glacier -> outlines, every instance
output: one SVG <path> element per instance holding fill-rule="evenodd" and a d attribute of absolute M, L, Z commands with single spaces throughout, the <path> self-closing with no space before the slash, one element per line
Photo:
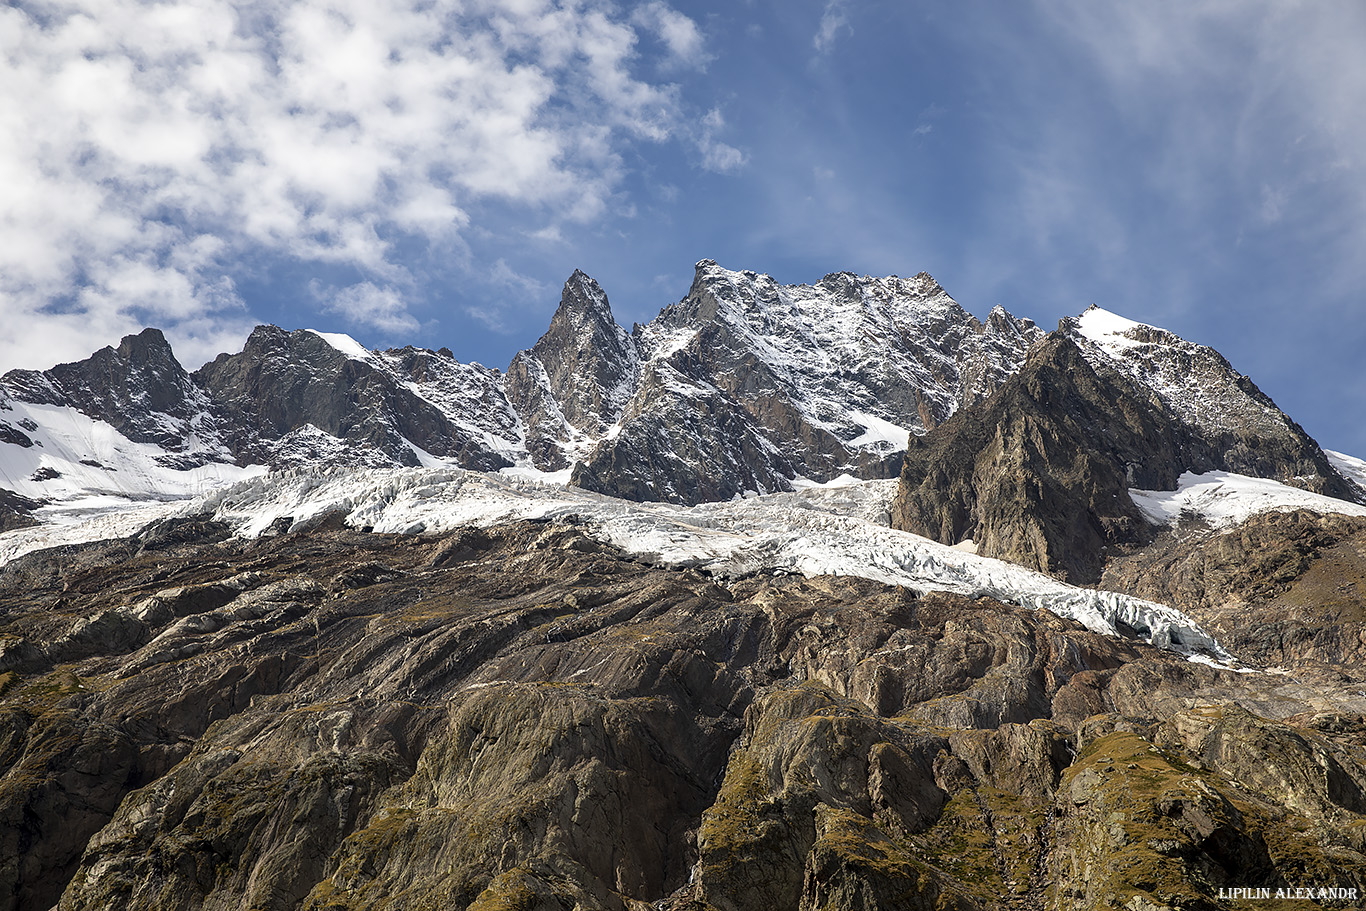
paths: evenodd
<path fill-rule="evenodd" d="M 238 535 L 253 537 L 281 530 L 303 531 L 335 515 L 351 526 L 382 533 L 437 535 L 468 525 L 489 526 L 520 520 L 576 522 L 597 538 L 643 561 L 698 570 L 723 578 L 759 573 L 855 576 L 920 592 L 945 591 L 972 597 L 988 597 L 1076 620 L 1093 631 L 1114 636 L 1127 627 L 1155 646 L 1227 662 L 1233 658 L 1191 618 L 1167 606 L 1120 594 L 1077 587 L 1006 562 L 979 556 L 886 526 L 896 480 L 856 481 L 848 477 L 798 490 L 693 506 L 628 501 L 522 476 L 451 469 L 292 469 L 249 478 L 186 502 L 154 504 L 76 524 L 41 526 L 0 535 L 0 565 L 38 548 L 130 534 L 149 522 L 172 517 L 201 517 L 225 522 Z"/>

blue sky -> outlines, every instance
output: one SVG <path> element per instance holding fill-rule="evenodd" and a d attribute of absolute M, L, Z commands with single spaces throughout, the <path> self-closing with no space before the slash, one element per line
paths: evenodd
<path fill-rule="evenodd" d="M 75 359 L 147 324 L 164 328 L 187 368 L 239 345 L 256 322 L 348 332 L 367 345 L 449 346 L 462 359 L 502 366 L 543 332 L 567 275 L 580 267 L 601 281 L 622 324 L 646 320 L 684 294 L 700 257 L 798 282 L 843 270 L 882 275 L 927 271 L 978 316 L 998 303 L 1047 327 L 1093 303 L 1218 348 L 1326 446 L 1366 456 L 1366 54 L 1366 5 L 1342 2 L 1097 2 L 1093 0 L 910 2 L 547 2 L 543 0 L 273 0 L 269 2 L 72 0 L 8 4 L 0 19 L 0 370 Z"/>

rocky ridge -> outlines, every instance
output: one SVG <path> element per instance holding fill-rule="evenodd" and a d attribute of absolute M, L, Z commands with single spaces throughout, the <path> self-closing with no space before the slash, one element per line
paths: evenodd
<path fill-rule="evenodd" d="M 861 478 L 894 477 L 908 436 L 936 425 L 965 404 L 978 400 L 1017 370 L 1027 348 L 1043 335 L 1029 320 L 1018 320 L 998 308 L 984 324 L 965 311 L 928 275 L 874 279 L 840 272 L 814 285 L 782 286 L 768 275 L 728 271 L 704 259 L 687 296 L 637 332 L 643 365 L 637 393 L 616 431 L 587 455 L 573 481 L 614 496 L 641 486 L 659 488 L 659 499 L 686 501 L 698 473 L 672 463 L 680 444 L 720 459 L 716 464 L 748 466 L 748 478 L 723 470 L 710 475 L 721 499 L 741 492 L 784 490 L 794 474 L 822 482 L 845 472 Z M 703 420 L 661 422 L 659 411 L 707 415 Z M 651 466 L 632 475 L 628 465 Z M 671 428 L 689 426 L 680 439 Z"/>
<path fill-rule="evenodd" d="M 846 472 L 862 478 L 894 477 L 906 439 L 987 394 L 1015 370 L 1041 331 L 997 308 L 984 324 L 961 308 L 927 274 L 908 279 L 830 275 L 815 285 L 780 286 L 770 276 L 724 270 L 708 259 L 700 263 L 690 293 L 648 324 L 626 331 L 616 324 L 605 292 L 582 271 L 570 276 L 546 334 L 503 372 L 457 361 L 447 349 L 368 351 L 345 336 L 258 326 L 239 354 L 223 354 L 190 375 L 176 361 L 160 332 L 149 330 L 87 360 L 42 371 L 10 371 L 0 381 L 0 457 L 0 486 L 34 501 L 60 501 L 81 494 L 128 493 L 123 464 L 151 465 L 229 475 L 247 466 L 348 465 L 355 467 L 414 466 L 441 461 L 480 471 L 520 465 L 528 471 L 571 471 L 570 482 L 616 496 L 686 503 L 789 488 L 798 477 L 823 482 Z M 63 453 L 35 451 L 31 432 L 3 415 L 6 400 L 25 406 L 24 422 L 67 431 Z M 99 458 L 89 440 L 104 438 L 128 460 Z"/>
<path fill-rule="evenodd" d="M 369 352 L 346 337 L 261 327 L 243 350 L 187 375 L 152 330 L 81 363 L 0 380 L 0 450 L 24 475 L 0 500 L 0 530 L 32 521 L 34 489 L 91 490 L 98 477 L 152 497 L 183 473 L 217 490 L 133 537 L 30 552 L 0 567 L 0 909 L 445 909 L 737 911 L 744 909 L 1237 909 L 1223 888 L 1324 888 L 1315 898 L 1260 901 L 1256 907 L 1355 907 L 1366 893 L 1365 519 L 1297 490 L 1312 510 L 1259 512 L 1215 525 L 1162 499 L 1198 469 L 1242 472 L 1353 500 L 1355 461 L 1327 455 L 1216 352 L 1094 310 L 1048 334 L 999 310 L 978 323 L 924 274 L 907 280 L 834 275 L 807 287 L 702 262 L 690 293 L 648 325 L 621 330 L 596 282 L 575 272 L 546 335 L 504 373 L 417 348 Z M 846 472 L 880 478 L 902 464 L 891 520 L 943 541 L 1109 590 L 1081 589 L 886 529 L 888 482 L 732 501 L 733 495 Z M 718 501 L 705 507 L 633 506 L 580 490 L 448 467 L 552 469 L 582 488 L 641 500 Z M 228 486 L 238 460 L 305 466 Z M 1219 659 L 1200 627 L 1216 633 L 1243 665 Z M 1141 636 L 1190 651 L 1197 660 L 1147 646 Z M 197 462 L 189 471 L 154 461 L 168 455 Z M 136 388 L 160 382 L 155 408 Z"/>
<path fill-rule="evenodd" d="M 420 465 L 420 452 L 450 458 L 481 470 L 493 470 L 511 464 L 475 440 L 419 391 L 423 388 L 409 378 L 428 366 L 394 351 L 385 359 L 372 356 L 358 357 L 318 333 L 306 331 L 289 332 L 268 326 L 255 329 L 240 355 L 221 355 L 193 375 L 229 428 L 228 443 L 239 463 L 284 467 L 294 464 Z M 436 360 L 429 354 L 420 360 Z"/>
<path fill-rule="evenodd" d="M 1363 489 L 1339 472 L 1316 442 L 1247 377 L 1239 373 L 1214 349 L 1188 341 L 1162 329 L 1135 323 L 1094 306 L 1079 317 L 1063 319 L 1058 330 L 1076 342 L 1093 366 L 1109 366 L 1133 380 L 1137 391 L 1162 404 L 1199 438 L 1207 451 L 1195 454 L 1181 469 L 1201 473 L 1216 469 L 1271 479 L 1349 501 L 1364 502 Z"/>
<path fill-rule="evenodd" d="M 562 470 L 570 465 L 567 456 L 601 438 L 618 420 L 636 383 L 639 355 L 634 340 L 614 320 L 607 297 L 598 284 L 579 270 L 565 284 L 561 302 L 546 332 L 530 350 L 517 353 L 509 367 L 505 386 L 509 402 L 526 423 L 527 448 L 534 464 L 548 471 Z"/>
<path fill-rule="evenodd" d="M 11 525 L 32 514 L 24 504 L 67 501 L 89 496 L 183 496 L 261 469 L 311 465 L 371 467 L 453 464 L 478 470 L 550 472 L 588 490 L 633 499 L 693 503 L 792 488 L 794 482 L 897 476 L 907 447 L 959 414 L 975 413 L 1023 367 L 1046 333 L 997 307 L 983 323 L 964 310 L 927 273 L 908 278 L 830 274 L 815 285 L 781 285 L 768 275 L 727 270 L 704 259 L 685 298 L 628 332 L 617 324 L 603 289 L 582 271 L 570 276 L 547 332 L 504 371 L 458 362 L 448 349 L 369 351 L 345 336 L 258 326 L 239 354 L 224 354 L 189 375 L 157 330 L 147 330 L 78 363 L 0 376 L 0 480 Z M 1165 488 L 1179 472 L 1222 469 L 1276 479 L 1344 499 L 1366 497 L 1297 425 L 1215 351 L 1094 308 L 1058 327 L 1129 410 L 1146 408 L 1187 440 L 1174 462 L 1158 472 Z M 977 537 L 992 537 L 988 552 L 1042 567 L 1050 564 L 1034 545 L 1003 545 L 985 523 Z M 1080 579 L 1096 577 L 1094 540 L 1060 570 Z M 906 528 L 929 529 L 940 520 L 906 514 Z M 965 536 L 966 523 L 956 518 L 933 534 Z"/>
<path fill-rule="evenodd" d="M 0 413 L 13 410 L 13 402 L 72 409 L 107 425 L 131 442 L 149 444 L 163 451 L 156 458 L 162 466 L 186 470 L 229 455 L 208 397 L 178 363 L 170 346 L 159 329 L 150 328 L 124 338 L 117 347 L 104 347 L 85 361 L 59 365 L 47 371 L 17 370 L 4 374 L 0 396 Z M 0 419 L 0 442 L 27 448 L 35 444 L 29 436 L 37 427 L 16 426 Z"/>

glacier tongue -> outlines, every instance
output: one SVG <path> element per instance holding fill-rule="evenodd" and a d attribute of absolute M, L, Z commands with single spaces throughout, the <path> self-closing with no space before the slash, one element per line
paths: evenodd
<path fill-rule="evenodd" d="M 1153 644 L 1188 654 L 1202 653 L 1224 659 L 1231 657 L 1188 616 L 1163 605 L 1115 593 L 1074 587 L 1003 561 L 976 556 L 885 525 L 896 481 L 843 482 L 796 491 L 686 507 L 663 503 L 639 503 L 512 476 L 447 469 L 288 471 L 248 480 L 184 505 L 180 514 L 207 516 L 226 522 L 242 535 L 257 536 L 287 518 L 293 531 L 305 529 L 332 515 L 340 515 L 350 525 L 384 533 L 437 534 L 470 524 L 486 526 L 522 519 L 569 519 L 589 525 L 600 538 L 643 559 L 730 576 L 760 572 L 850 575 L 921 591 L 946 591 L 1010 602 L 1077 620 L 1091 630 L 1113 636 L 1131 629 Z"/>

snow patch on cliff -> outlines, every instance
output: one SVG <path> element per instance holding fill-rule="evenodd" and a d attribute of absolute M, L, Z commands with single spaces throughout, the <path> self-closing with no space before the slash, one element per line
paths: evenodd
<path fill-rule="evenodd" d="M 1330 450 L 1324 450 L 1325 454 L 1334 468 L 1346 478 L 1366 490 L 1366 460 Z"/>
<path fill-rule="evenodd" d="M 1219 471 L 1202 474 L 1185 473 L 1180 476 L 1177 491 L 1153 491 L 1130 489 L 1130 497 L 1153 524 L 1174 526 L 1183 521 L 1198 519 L 1215 529 L 1233 527 L 1262 512 L 1304 509 L 1323 514 L 1335 513 L 1354 516 L 1366 516 L 1366 507 L 1286 485 L 1275 481 Z"/>
<path fill-rule="evenodd" d="M 371 352 L 350 336 L 342 333 L 329 333 L 310 329 L 309 332 L 321 338 L 335 349 L 349 358 L 367 362 L 371 360 Z"/>

